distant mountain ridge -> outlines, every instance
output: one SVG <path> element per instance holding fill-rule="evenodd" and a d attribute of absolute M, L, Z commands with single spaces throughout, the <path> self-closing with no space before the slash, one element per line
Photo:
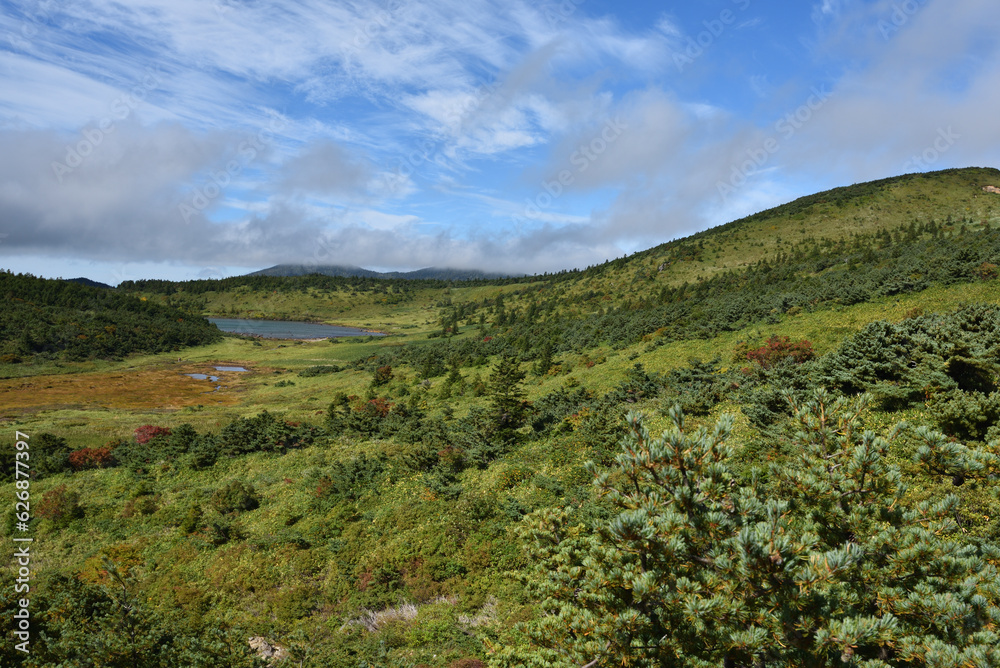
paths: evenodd
<path fill-rule="evenodd" d="M 78 278 L 65 279 L 65 280 L 87 286 L 104 289 L 114 289 L 111 285 L 84 277 L 76 277 Z"/>
<path fill-rule="evenodd" d="M 407 272 L 380 272 L 354 266 L 334 265 L 281 264 L 246 274 L 248 276 L 300 276 L 312 274 L 341 277 L 359 277 L 368 278 L 426 280 L 490 280 L 522 275 L 517 274 L 491 273 L 475 270 L 429 267 Z"/>

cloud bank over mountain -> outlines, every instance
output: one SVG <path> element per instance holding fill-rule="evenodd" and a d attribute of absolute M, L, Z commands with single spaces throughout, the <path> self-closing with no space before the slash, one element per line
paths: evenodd
<path fill-rule="evenodd" d="M 999 164 L 1000 14 L 985 0 L 878 2 L 835 0 L 793 8 L 761 7 L 746 0 L 722 0 L 697 6 L 638 3 L 627 8 L 581 0 L 539 5 L 522 2 L 257 3 L 144 0 L 126 5 L 97 0 L 65 7 L 16 1 L 0 17 L 0 78 L 0 266 L 47 275 L 76 275 L 74 263 L 92 263 L 94 278 L 111 282 L 160 265 L 177 278 L 282 263 L 346 264 L 403 269 L 425 266 L 474 267 L 490 271 L 529 272 L 584 266 L 739 217 L 814 190 L 896 174 L 957 166 Z"/>

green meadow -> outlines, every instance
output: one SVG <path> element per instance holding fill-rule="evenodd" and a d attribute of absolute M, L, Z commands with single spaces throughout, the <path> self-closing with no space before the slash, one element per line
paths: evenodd
<path fill-rule="evenodd" d="M 770 665 L 994 665 L 1000 593 L 984 580 L 1000 562 L 1000 502 L 992 489 L 999 470 L 1000 366 L 1000 199 L 981 190 L 1000 179 L 997 170 L 970 169 L 904 177 L 830 191 L 599 266 L 531 278 L 460 282 L 304 277 L 250 277 L 175 284 L 137 281 L 77 312 L 7 278 L 20 306 L 5 323 L 0 381 L 0 418 L 5 426 L 3 499 L 15 498 L 13 430 L 30 435 L 34 622 L 46 635 L 29 658 L 4 648 L 3 665 L 266 665 L 247 642 L 261 636 L 288 653 L 277 665 L 471 668 L 486 665 L 743 665 L 767 655 Z M 180 321 L 206 316 L 301 320 L 368 328 L 387 335 L 304 342 L 217 335 Z M 901 577 L 940 596 L 916 611 L 892 586 Z M 196 345 L 173 345 L 142 318 L 181 323 L 176 336 L 206 337 Z M 681 511 L 685 466 L 709 481 Z M 879 563 L 889 536 L 913 548 L 913 555 Z M 635 431 L 623 418 L 632 411 L 652 436 L 668 431 L 673 450 Z M 110 354 L 89 356 L 77 341 L 102 335 Z M 689 634 L 681 620 L 714 616 L 723 621 Z M 732 415 L 726 447 L 710 443 L 710 432 Z M 966 631 L 940 630 L 930 619 L 961 616 Z M 2 598 L 5 623 L 12 624 L 16 599 L 8 586 Z M 644 554 L 675 555 L 637 574 Z M 4 515 L 7 536 L 21 533 L 14 512 Z M 924 559 L 933 577 L 910 568 L 910 559 Z M 665 574 L 675 567 L 691 577 L 680 584 Z M 673 554 L 678 540 L 702 547 Z M 215 371 L 215 366 L 243 366 L 247 372 Z M 112 327 L 137 333 L 124 342 Z M 679 430 L 674 406 L 687 417 Z"/>

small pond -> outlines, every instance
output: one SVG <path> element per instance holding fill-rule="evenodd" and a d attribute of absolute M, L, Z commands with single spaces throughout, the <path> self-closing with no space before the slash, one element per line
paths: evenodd
<path fill-rule="evenodd" d="M 252 319 L 208 318 L 209 322 L 215 324 L 220 330 L 247 335 L 255 335 L 267 338 L 290 339 L 310 339 L 363 336 L 382 336 L 382 334 L 368 331 L 357 328 L 336 326 L 314 323 Z"/>
<path fill-rule="evenodd" d="M 197 380 L 207 380 L 213 383 L 218 383 L 219 379 L 219 376 L 201 373 L 185 373 L 185 375 Z M 213 367 L 216 371 L 223 372 L 246 372 L 249 370 L 241 366 L 215 366 Z M 212 392 L 217 391 L 223 387 L 223 386 L 216 384 Z M 205 392 L 206 394 L 210 392 Z"/>

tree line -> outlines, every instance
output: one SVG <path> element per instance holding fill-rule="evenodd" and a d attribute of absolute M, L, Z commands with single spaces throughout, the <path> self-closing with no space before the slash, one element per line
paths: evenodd
<path fill-rule="evenodd" d="M 0 291 L 5 305 L 0 315 L 0 361 L 7 363 L 52 359 L 83 360 L 96 358 L 117 359 L 133 353 L 155 353 L 218 341 L 222 333 L 202 317 L 118 291 L 91 287 L 68 281 L 39 278 L 31 275 L 1 271 L 0 276 Z"/>

